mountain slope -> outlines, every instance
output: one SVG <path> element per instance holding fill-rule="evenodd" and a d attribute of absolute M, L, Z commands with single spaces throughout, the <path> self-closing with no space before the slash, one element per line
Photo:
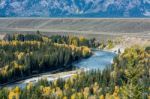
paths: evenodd
<path fill-rule="evenodd" d="M 137 18 L 139 19 L 105 19 L 101 18 L 97 19 L 87 19 L 89 18 L 81 19 L 61 19 L 60 17 L 60 19 L 38 18 L 1 18 L 0 21 L 0 31 L 6 32 L 7 31 L 17 31 L 22 30 L 31 31 L 34 29 L 36 32 L 37 30 L 44 31 L 49 31 L 47 32 L 53 31 L 51 32 L 58 31 L 76 31 L 86 33 L 88 32 L 93 33 L 97 32 L 100 33 L 121 33 L 137 33 L 141 34 L 146 33 L 150 33 L 150 20 L 148 19 L 140 18 L 142 19 Z"/>
<path fill-rule="evenodd" d="M 17 17 L 41 17 L 150 17 L 150 0 L 1 0 L 0 3 L 0 16 L 3 17 Z"/>

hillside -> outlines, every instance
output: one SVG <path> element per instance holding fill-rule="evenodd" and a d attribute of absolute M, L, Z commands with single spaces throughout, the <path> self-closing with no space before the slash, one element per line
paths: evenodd
<path fill-rule="evenodd" d="M 5 30 L 3 31 L 12 30 L 16 31 L 14 30 L 20 29 L 24 31 L 25 29 L 30 30 L 31 28 L 31 32 L 33 30 L 38 30 L 40 29 L 44 31 L 82 31 L 95 32 L 104 33 L 102 32 L 113 33 L 146 33 L 150 32 L 150 20 L 148 19 L 48 19 L 36 18 L 38 19 L 30 18 L 17 19 L 13 18 L 8 19 L 3 18 L 5 19 L 0 19 L 0 31 Z M 8 28 L 7 29 L 7 30 L 4 29 Z"/>
<path fill-rule="evenodd" d="M 104 40 L 104 41 L 108 39 L 113 39 L 119 36 L 130 36 L 148 38 L 150 37 L 150 20 L 148 19 L 99 19 L 75 19 L 59 19 L 53 18 L 55 19 L 45 18 L 35 18 L 37 19 L 31 18 L 1 18 L 0 21 L 0 33 L 17 33 L 15 32 L 24 33 L 34 33 L 38 30 L 39 30 L 47 35 L 57 35 L 55 34 L 64 35 L 71 35 L 80 36 L 80 35 L 84 36 L 88 38 L 92 38 L 94 37 L 99 40 Z"/>
<path fill-rule="evenodd" d="M 150 12 L 149 8 L 150 2 L 149 0 L 31 0 L 0 0 L 0 16 L 3 17 L 150 17 Z"/>

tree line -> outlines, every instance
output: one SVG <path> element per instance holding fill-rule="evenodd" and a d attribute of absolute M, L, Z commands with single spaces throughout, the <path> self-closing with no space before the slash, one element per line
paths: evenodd
<path fill-rule="evenodd" d="M 4 40 L 0 41 L 0 84 L 6 83 L 12 81 L 14 81 L 18 79 L 33 75 L 33 74 L 37 74 L 49 71 L 55 70 L 60 68 L 71 67 L 71 63 L 72 63 L 80 59 L 88 57 L 92 54 L 90 48 L 89 48 L 85 46 L 80 46 L 65 44 L 61 44 L 54 42 L 53 43 L 49 37 L 48 37 L 37 34 L 13 34 L 15 35 L 10 35 L 9 38 L 12 37 L 11 39 Z"/>
<path fill-rule="evenodd" d="M 52 82 L 48 82 L 46 79 L 42 79 L 37 83 L 33 85 L 32 83 L 29 83 L 25 88 L 21 89 L 17 86 L 12 89 L 10 89 L 4 88 L 0 90 L 0 98 L 5 99 L 9 98 L 10 99 L 14 98 L 17 99 L 48 99 L 149 99 L 150 97 L 149 93 L 150 89 L 150 78 L 149 80 L 150 61 L 149 57 L 150 53 L 149 47 L 143 48 L 137 47 L 133 47 L 131 48 L 127 48 L 124 53 L 119 55 L 114 58 L 114 62 L 111 67 L 106 68 L 102 71 L 98 70 L 93 70 L 86 72 L 82 72 L 79 74 L 73 75 L 71 78 L 67 79 L 59 79 Z"/>
<path fill-rule="evenodd" d="M 54 35 L 49 38 L 53 41 L 52 42 L 63 44 L 66 44 L 80 46 L 86 46 L 94 48 L 99 46 L 100 44 L 98 41 L 97 43 L 95 38 L 89 39 L 84 38 L 86 37 L 81 36 L 77 37 L 73 36 L 66 36 Z"/>

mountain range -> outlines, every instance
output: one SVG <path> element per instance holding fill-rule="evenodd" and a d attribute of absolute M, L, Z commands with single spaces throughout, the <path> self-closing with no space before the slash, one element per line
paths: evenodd
<path fill-rule="evenodd" d="M 123 18 L 133 17 L 150 17 L 150 0 L 0 0 L 0 17 L 93 17 L 119 17 Z"/>

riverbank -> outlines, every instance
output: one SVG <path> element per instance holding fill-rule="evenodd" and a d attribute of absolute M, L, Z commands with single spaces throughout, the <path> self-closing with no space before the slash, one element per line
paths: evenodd
<path fill-rule="evenodd" d="M 49 73 L 35 77 L 30 78 L 22 81 L 16 82 L 16 83 L 5 86 L 6 87 L 10 88 L 10 89 L 16 86 L 21 87 L 19 88 L 23 88 L 29 83 L 35 84 L 36 83 L 40 80 L 43 79 L 47 79 L 47 81 L 50 81 L 48 82 L 53 81 L 54 81 L 58 79 L 66 79 L 72 77 L 72 76 L 80 73 L 86 71 L 83 69 L 77 69 L 77 70 L 62 72 L 53 74 Z"/>
<path fill-rule="evenodd" d="M 114 58 L 115 54 L 111 52 L 101 51 L 102 50 L 97 50 L 93 52 L 94 54 L 90 57 L 86 59 L 82 59 L 82 60 L 74 64 L 73 65 L 77 67 L 78 67 L 78 69 L 67 71 L 58 72 L 53 74 L 49 72 L 50 73 L 46 73 L 41 75 L 41 74 L 34 77 L 28 78 L 25 80 L 20 81 L 12 84 L 12 83 L 8 85 L 4 86 L 7 87 L 12 88 L 16 86 L 19 86 L 20 88 L 24 88 L 24 85 L 25 87 L 28 83 L 32 82 L 30 83 L 34 83 L 38 82 L 38 80 L 45 78 L 49 81 L 53 81 L 59 79 L 59 78 L 62 79 L 66 79 L 72 77 L 73 75 L 80 74 L 82 72 L 83 72 L 93 69 L 98 69 L 102 70 L 108 66 L 112 64 L 113 56 Z"/>
<path fill-rule="evenodd" d="M 123 38 L 122 36 L 120 43 L 115 45 L 116 46 L 111 49 L 109 49 L 105 48 L 104 51 L 115 52 L 116 54 L 121 53 L 123 53 L 127 47 L 128 48 L 135 46 L 139 46 L 142 47 L 149 46 L 150 44 L 150 40 L 148 39 L 144 39 L 140 37 L 134 37 L 124 36 Z"/>
<path fill-rule="evenodd" d="M 117 45 L 111 49 L 104 49 L 104 51 L 113 52 L 117 54 L 122 53 L 124 52 L 125 48 L 125 47 L 121 45 Z"/>

